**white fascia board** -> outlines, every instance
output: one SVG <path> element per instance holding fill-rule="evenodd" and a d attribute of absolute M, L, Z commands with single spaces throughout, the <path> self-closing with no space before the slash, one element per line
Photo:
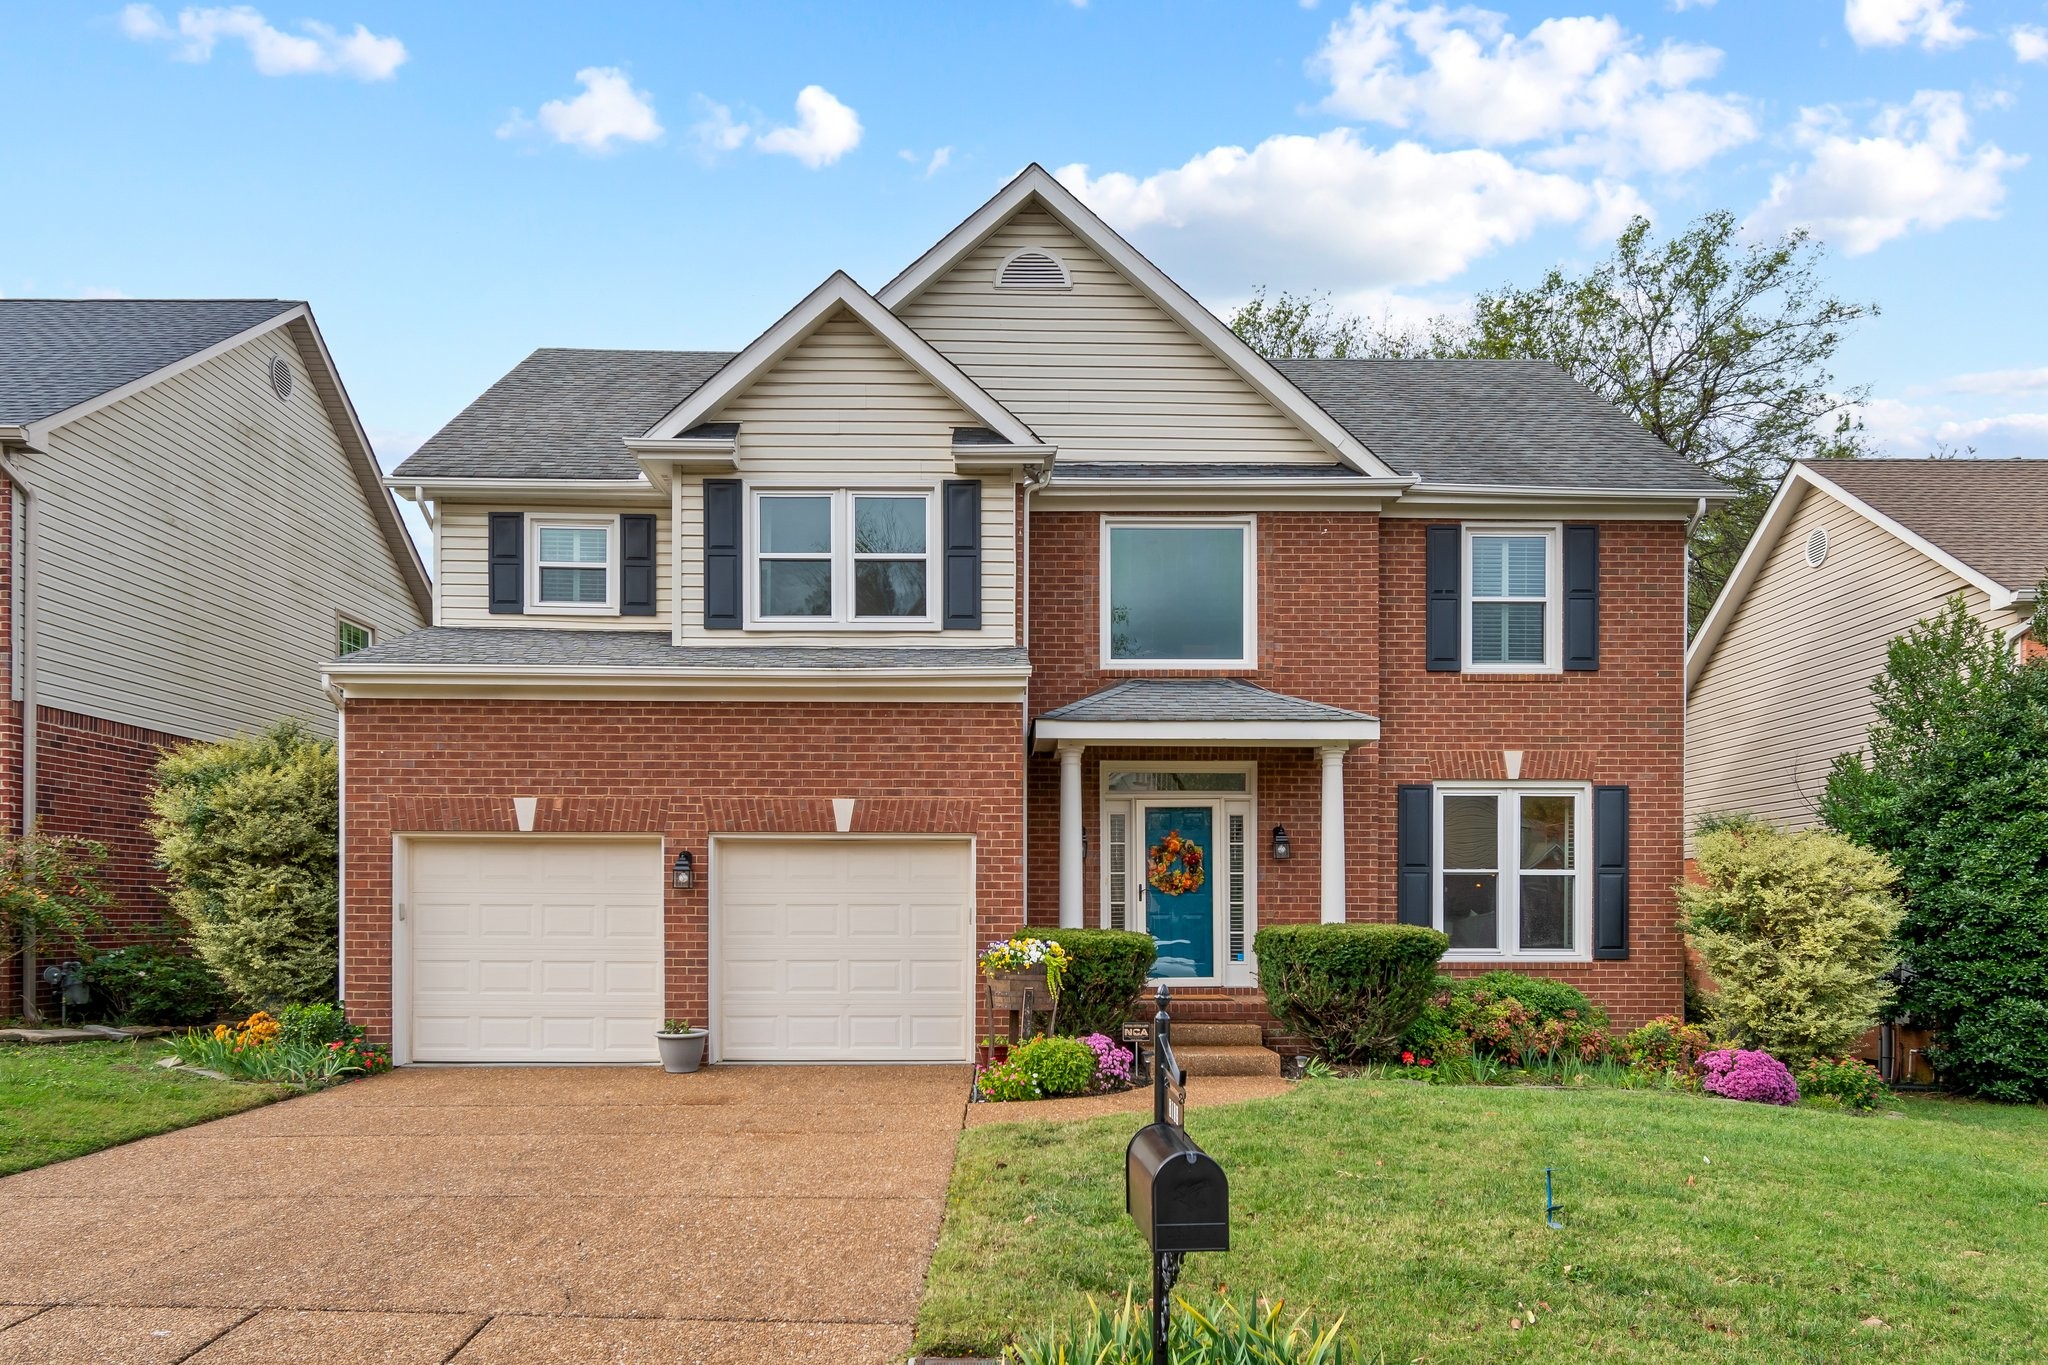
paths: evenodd
<path fill-rule="evenodd" d="M 20 428 L 25 444 L 43 447 L 51 431 L 205 363 L 254 339 L 300 318 L 311 318 L 306 304 L 300 303 L 206 348 L 183 357 L 136 379 Z"/>
<path fill-rule="evenodd" d="M 28 433 L 27 428 L 16 425 L 0 425 L 0 444 L 28 444 Z"/>
<path fill-rule="evenodd" d="M 415 697 L 474 697 L 516 699 L 630 698 L 644 700 L 728 701 L 803 698 L 838 700 L 1023 700 L 1031 670 L 1029 665 L 909 669 L 537 667 L 469 665 L 350 665 L 340 661 L 322 667 L 323 683 L 352 699 Z"/>
<path fill-rule="evenodd" d="M 1039 720 L 1033 724 L 1033 747 L 1041 752 L 1063 742 L 1102 746 L 1166 745 L 1171 746 L 1306 747 L 1369 744 L 1379 739 L 1380 723 L 1375 718 L 1344 721 L 1252 722 L 1185 721 L 1123 722 L 1072 720 Z"/>
<path fill-rule="evenodd" d="M 1853 495 L 1805 462 L 1793 465 L 1795 475 L 1808 480 L 1850 509 L 1892 534 L 1986 594 L 1993 608 L 2010 607 L 2017 599 L 2018 591 L 1997 581 Z"/>
<path fill-rule="evenodd" d="M 738 394 L 808 337 L 839 306 L 847 309 L 984 426 L 1016 445 L 1038 445 L 1038 437 L 1026 425 L 840 270 L 831 276 L 654 425 L 645 436 L 656 441 L 673 438 L 710 417 L 724 402 Z"/>
<path fill-rule="evenodd" d="M 1053 482 L 1037 495 L 1042 499 L 1058 499 L 1104 493 L 1141 495 L 1149 491 L 1209 494 L 1225 499 L 1246 492 L 1309 492 L 1321 497 L 1350 495 L 1375 499 L 1398 497 L 1408 485 L 1408 480 L 1348 477 L 1290 477 L 1286 476 L 1234 478 L 1194 476 L 1170 478 L 1153 477 L 1135 478 L 1063 477 L 1055 467 Z"/>
<path fill-rule="evenodd" d="M 1034 199 L 1092 249 L 1113 263 L 1144 293 L 1327 450 L 1363 473 L 1394 478 L 1396 473 L 1198 301 L 1123 238 L 1040 165 L 1032 163 L 972 215 L 887 284 L 876 296 L 887 309 L 898 310 L 983 241 L 1028 201 Z"/>
<path fill-rule="evenodd" d="M 389 474 L 381 480 L 387 488 L 406 495 L 420 494 L 435 500 L 481 501 L 492 500 L 530 502 L 569 501 L 584 503 L 615 501 L 639 502 L 665 496 L 644 474 L 632 479 L 408 478 Z"/>
<path fill-rule="evenodd" d="M 1723 500 L 1720 495 L 1706 497 L 1695 491 L 1566 487 L 1458 486 L 1418 483 L 1385 510 L 1386 516 L 1415 518 L 1531 516 L 1621 520 L 1691 520 L 1705 503 Z"/>
<path fill-rule="evenodd" d="M 1786 476 L 1687 650 L 1685 662 L 1685 685 L 1688 696 L 1769 553 L 1782 534 L 1784 526 L 1796 512 L 1811 484 L 1798 478 L 1799 465 L 1794 464 Z"/>

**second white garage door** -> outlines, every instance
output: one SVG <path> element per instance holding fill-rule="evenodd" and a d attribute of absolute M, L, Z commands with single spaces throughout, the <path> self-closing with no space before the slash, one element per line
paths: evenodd
<path fill-rule="evenodd" d="M 716 853 L 718 1015 L 712 1023 L 714 1043 L 727 1061 L 966 1061 L 971 1050 L 972 856 L 966 841 L 856 840 L 786 841 L 723 840 Z"/>

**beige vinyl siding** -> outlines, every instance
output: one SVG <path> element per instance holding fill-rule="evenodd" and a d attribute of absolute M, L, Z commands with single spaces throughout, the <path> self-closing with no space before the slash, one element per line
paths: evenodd
<path fill-rule="evenodd" d="M 898 311 L 902 319 L 1046 440 L 1059 446 L 1062 463 L 1087 460 L 1333 463 L 1335 459 L 1171 316 L 1043 209 L 1024 209 Z M 1004 257 L 1028 245 L 1050 250 L 1066 262 L 1074 287 L 1066 291 L 997 289 L 993 280 Z"/>
<path fill-rule="evenodd" d="M 1794 828 L 1812 828 L 1829 769 L 1836 755 L 1863 748 L 1872 710 L 1868 683 L 1883 670 L 1888 643 L 1919 620 L 1938 612 L 1950 595 L 1962 590 L 1973 611 L 1988 609 L 1986 595 L 1905 542 L 1818 489 L 1809 491 L 1775 543 L 1690 694 L 1687 711 L 1687 829 L 1707 812 L 1745 812 Z M 1806 560 L 1808 536 L 1825 528 L 1830 542 L 1824 563 L 1816 570 Z"/>
<path fill-rule="evenodd" d="M 38 494 L 36 508 L 38 699 L 46 705 L 188 737 L 213 738 L 295 716 L 320 733 L 334 733 L 334 708 L 320 687 L 319 666 L 336 655 L 338 611 L 373 627 L 379 640 L 393 639 L 423 624 L 290 333 L 280 328 L 55 430 L 44 453 L 26 457 Z M 278 356 L 293 370 L 293 394 L 281 401 L 270 387 L 267 366 Z"/>
<path fill-rule="evenodd" d="M 448 626 L 669 631 L 673 549 L 668 506 L 651 503 L 611 507 L 569 506 L 544 503 L 442 503 L 437 510 L 437 582 L 438 624 Z M 569 518 L 635 513 L 656 515 L 656 614 L 626 617 L 613 612 L 571 613 L 554 612 L 494 616 L 489 610 L 488 581 L 488 517 L 494 511 L 522 512 L 528 519 L 556 514 Z"/>

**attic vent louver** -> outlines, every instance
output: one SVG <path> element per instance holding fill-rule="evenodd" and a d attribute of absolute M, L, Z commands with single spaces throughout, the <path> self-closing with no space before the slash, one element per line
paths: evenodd
<path fill-rule="evenodd" d="M 273 391 L 280 400 L 289 400 L 293 390 L 293 376 L 291 368 L 282 357 L 273 357 L 268 368 L 268 379 Z"/>
<path fill-rule="evenodd" d="M 1825 528 L 1816 528 L 1809 535 L 1806 542 L 1805 553 L 1806 560 L 1810 567 L 1819 568 L 1824 561 L 1829 551 L 1829 538 Z"/>
<path fill-rule="evenodd" d="M 1028 248 L 1013 253 L 1004 259 L 997 272 L 996 283 L 999 288 L 1046 290 L 1063 290 L 1071 288 L 1072 282 L 1066 267 L 1058 257 L 1042 249 Z"/>

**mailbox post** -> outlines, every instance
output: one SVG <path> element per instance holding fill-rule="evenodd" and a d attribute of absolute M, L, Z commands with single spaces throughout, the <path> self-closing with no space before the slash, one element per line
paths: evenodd
<path fill-rule="evenodd" d="M 1170 1296 L 1186 1253 L 1229 1250 L 1228 1181 L 1220 1165 L 1189 1138 L 1182 1125 L 1185 1103 L 1185 1076 L 1173 1053 L 1170 1032 L 1170 990 L 1164 983 L 1158 988 L 1153 1033 L 1154 1122 L 1139 1130 L 1127 1147 L 1127 1209 L 1153 1251 L 1153 1365 L 1169 1365 Z"/>

